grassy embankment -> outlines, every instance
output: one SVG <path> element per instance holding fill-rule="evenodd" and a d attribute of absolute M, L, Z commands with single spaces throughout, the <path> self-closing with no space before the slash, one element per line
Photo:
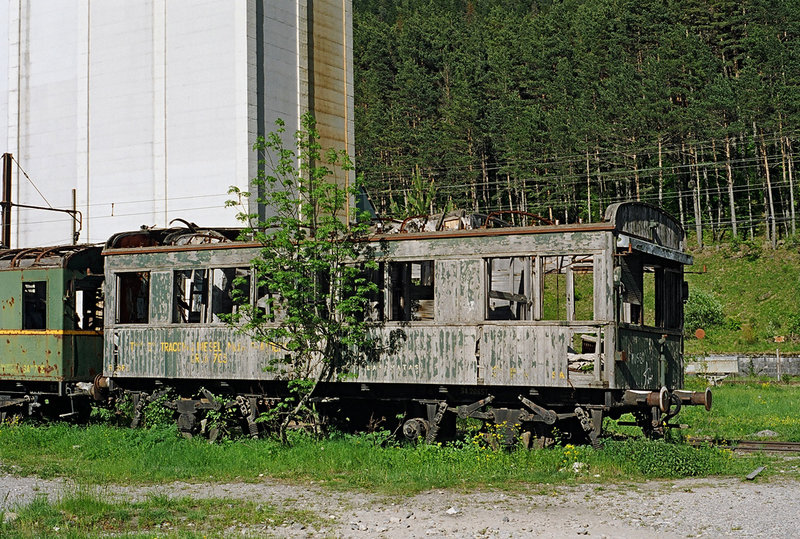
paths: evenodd
<path fill-rule="evenodd" d="M 800 254 L 796 247 L 784 247 L 773 251 L 758 244 L 744 244 L 736 249 L 728 245 L 707 247 L 704 251 L 693 253 L 695 264 L 688 270 L 698 272 L 707 271 L 687 275 L 691 293 L 699 291 L 711 294 L 721 304 L 722 318 L 718 323 L 704 326 L 706 337 L 700 341 L 692 336 L 686 340 L 686 354 L 699 356 L 715 353 L 763 353 L 774 354 L 777 348 L 783 354 L 800 354 Z M 775 343 L 775 337 L 783 337 L 786 342 Z"/>

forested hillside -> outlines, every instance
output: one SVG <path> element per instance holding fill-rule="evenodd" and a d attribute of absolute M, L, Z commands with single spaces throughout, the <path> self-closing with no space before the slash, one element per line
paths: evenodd
<path fill-rule="evenodd" d="M 634 199 L 658 204 L 679 216 L 693 237 L 702 229 L 705 242 L 763 234 L 773 243 L 796 232 L 795 150 L 800 151 L 800 2 L 793 0 L 354 0 L 354 38 L 357 164 L 375 204 L 386 214 L 429 213 L 450 207 L 524 210 L 562 221 L 598 221 L 609 202 Z"/>

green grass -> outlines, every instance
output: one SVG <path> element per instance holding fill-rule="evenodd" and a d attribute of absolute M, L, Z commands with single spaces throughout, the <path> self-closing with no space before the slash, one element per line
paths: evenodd
<path fill-rule="evenodd" d="M 739 251 L 727 246 L 718 247 L 712 246 L 701 252 L 693 253 L 695 264 L 687 270 L 701 272 L 705 266 L 707 272 L 686 275 L 691 290 L 701 290 L 713 294 L 722 304 L 726 322 L 718 326 L 704 328 L 707 334 L 704 339 L 686 338 L 686 353 L 690 355 L 705 355 L 711 353 L 774 353 L 777 347 L 784 353 L 800 354 L 800 335 L 793 334 L 797 329 L 793 320 L 800 320 L 800 255 L 796 249 L 785 248 L 774 250 L 764 248 L 758 257 L 746 256 L 746 250 Z M 773 342 L 776 336 L 786 337 L 784 343 Z"/>
<path fill-rule="evenodd" d="M 164 496 L 152 496 L 142 501 L 134 502 L 118 500 L 109 501 L 108 497 L 93 492 L 80 491 L 64 495 L 59 501 L 51 501 L 43 496 L 37 497 L 32 503 L 15 509 L 13 517 L 4 522 L 4 515 L 0 512 L 0 537 L 8 538 L 47 537 L 94 537 L 102 535 L 137 537 L 226 537 L 248 529 L 254 534 L 262 535 L 287 522 L 298 522 L 316 527 L 322 519 L 309 511 L 277 508 L 269 505 L 243 500 L 172 498 Z"/>
<path fill-rule="evenodd" d="M 703 407 L 687 407 L 681 411 L 678 420 L 691 426 L 685 431 L 686 435 L 698 437 L 712 437 L 720 439 L 731 439 L 752 438 L 756 432 L 770 429 L 779 435 L 772 440 L 800 442 L 800 387 L 769 382 L 753 382 L 742 384 L 726 384 L 712 388 L 713 398 L 712 410 L 707 413 Z"/>
<path fill-rule="evenodd" d="M 739 475 L 754 468 L 752 461 L 766 457 L 734 458 L 723 450 L 707 447 L 698 449 L 679 444 L 643 440 L 607 441 L 604 450 L 568 446 L 538 451 L 495 451 L 481 443 L 464 443 L 451 446 L 428 445 L 379 447 L 370 436 L 344 436 L 317 442 L 298 435 L 289 447 L 269 440 L 248 440 L 212 445 L 200 439 L 186 440 L 178 437 L 174 430 L 143 430 L 121 429 L 100 425 L 81 427 L 59 424 L 36 427 L 24 425 L 0 428 L 0 450 L 3 471 L 45 477 L 64 476 L 82 484 L 148 484 L 175 481 L 257 481 L 263 476 L 296 481 L 318 480 L 335 488 L 366 489 L 390 494 L 418 492 L 434 488 L 519 487 L 533 483 L 564 483 L 580 481 L 638 480 L 647 477 L 665 478 L 710 475 Z M 570 466 L 579 460 L 588 466 L 579 474 L 573 473 Z M 659 455 L 658 461 L 644 458 L 648 455 Z"/>
<path fill-rule="evenodd" d="M 0 425 L 0 471 L 23 475 L 68 477 L 83 489 L 54 501 L 40 497 L 29 505 L 11 509 L 17 516 L 0 526 L 0 537 L 79 537 L 103 535 L 178 537 L 220 537 L 249 531 L 256 534 L 277 533 L 276 527 L 290 520 L 318 527 L 322 521 L 315 513 L 282 509 L 241 500 L 152 497 L 140 502 L 99 495 L 107 484 L 147 485 L 174 482 L 259 482 L 265 477 L 293 482 L 324 484 L 333 490 L 368 491 L 389 495 L 412 494 L 430 489 L 451 488 L 466 491 L 481 488 L 527 490 L 538 485 L 633 482 L 648 479 L 721 476 L 742 477 L 759 466 L 768 466 L 758 480 L 799 475 L 791 462 L 761 454 L 739 456 L 726 449 L 630 437 L 604 440 L 604 449 L 568 445 L 542 450 L 493 450 L 477 436 L 452 445 L 397 446 L 381 433 L 352 436 L 341 435 L 318 441 L 295 432 L 288 447 L 271 440 L 243 440 L 212 444 L 198 438 L 189 440 L 179 437 L 175 428 L 133 429 L 104 425 L 77 426 L 65 424 L 29 425 Z M 684 408 L 678 420 L 691 426 L 684 434 L 717 438 L 741 438 L 767 428 L 778 432 L 781 440 L 800 440 L 800 421 L 794 412 L 800 408 L 800 387 L 754 383 L 746 385 L 727 385 L 714 389 L 714 407 L 710 413 L 699 407 Z M 701 389 L 699 380 L 692 380 L 693 389 Z M 626 430 L 607 421 L 614 431 Z M 680 439 L 673 431 L 670 440 Z"/>

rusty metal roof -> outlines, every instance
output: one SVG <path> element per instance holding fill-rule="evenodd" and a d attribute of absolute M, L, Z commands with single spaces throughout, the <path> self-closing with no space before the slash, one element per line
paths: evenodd
<path fill-rule="evenodd" d="M 105 245 L 105 249 L 117 249 L 168 246 L 195 246 L 234 242 L 238 240 L 242 230 L 238 228 L 201 228 L 191 223 L 186 223 L 187 227 L 155 228 L 142 228 L 141 230 L 118 233 L 110 237 Z"/>
<path fill-rule="evenodd" d="M 66 267 L 73 257 L 89 252 L 93 250 L 99 253 L 101 245 L 95 244 L 86 244 L 82 245 L 71 245 L 0 250 L 0 270 L 17 268 Z"/>

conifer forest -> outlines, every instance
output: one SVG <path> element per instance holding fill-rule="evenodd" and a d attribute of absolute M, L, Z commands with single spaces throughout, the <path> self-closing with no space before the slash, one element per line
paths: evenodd
<path fill-rule="evenodd" d="M 522 210 L 561 222 L 598 222 L 609 203 L 637 199 L 661 206 L 680 218 L 692 239 L 700 244 L 761 237 L 775 245 L 797 233 L 797 153 L 800 149 L 800 2 L 789 0 L 354 0 L 354 55 L 356 122 L 356 162 L 374 204 L 383 215 L 400 217 L 463 208 L 471 211 Z"/>

